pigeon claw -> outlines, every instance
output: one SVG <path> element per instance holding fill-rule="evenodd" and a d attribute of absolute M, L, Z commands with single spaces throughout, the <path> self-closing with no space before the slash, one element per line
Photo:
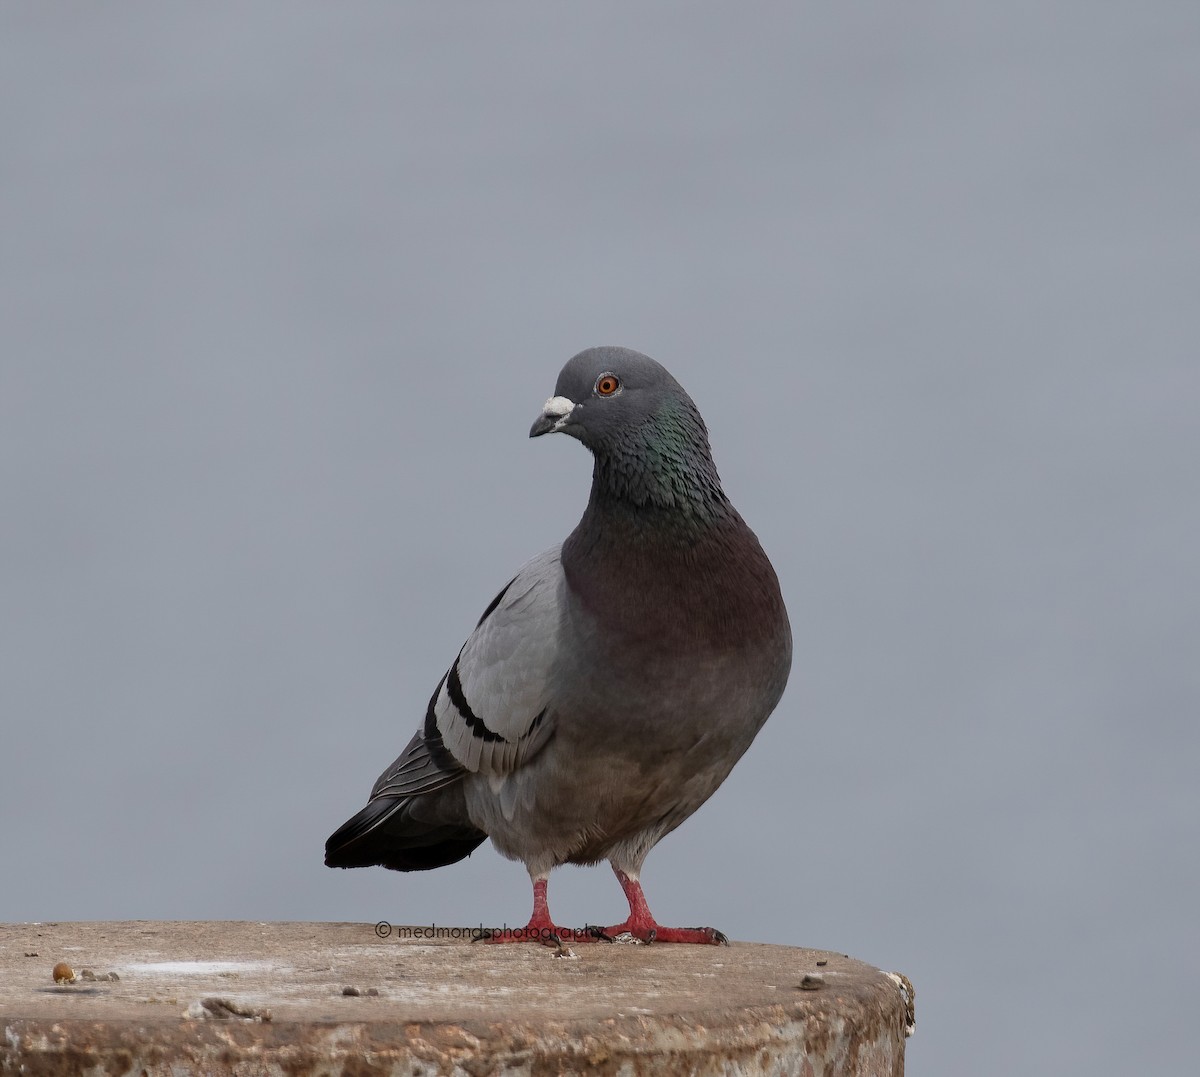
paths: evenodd
<path fill-rule="evenodd" d="M 661 943 L 667 942 L 712 945 L 729 945 L 729 941 L 726 935 L 717 929 L 710 927 L 660 928 L 654 941 Z"/>
<path fill-rule="evenodd" d="M 612 941 L 630 941 L 643 944 L 677 943 L 711 945 L 729 945 L 727 936 L 718 930 L 710 927 L 696 927 L 678 928 L 664 927 L 652 922 L 637 921 L 630 919 L 621 924 L 602 929 L 602 935 Z"/>

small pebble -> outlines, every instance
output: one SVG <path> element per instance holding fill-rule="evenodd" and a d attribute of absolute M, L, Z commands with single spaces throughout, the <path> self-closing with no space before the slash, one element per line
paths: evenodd
<path fill-rule="evenodd" d="M 798 987 L 802 990 L 816 990 L 825 985 L 824 977 L 817 974 L 806 974 L 802 979 Z"/>
<path fill-rule="evenodd" d="M 820 967 L 826 966 L 828 963 L 828 959 L 821 959 L 816 962 L 816 965 Z"/>
<path fill-rule="evenodd" d="M 357 987 L 351 986 L 344 986 L 341 992 L 343 996 L 354 997 L 360 996 L 361 992 Z"/>
<path fill-rule="evenodd" d="M 367 996 L 374 997 L 379 997 L 380 993 L 377 988 L 372 987 L 368 989 L 365 993 Z"/>

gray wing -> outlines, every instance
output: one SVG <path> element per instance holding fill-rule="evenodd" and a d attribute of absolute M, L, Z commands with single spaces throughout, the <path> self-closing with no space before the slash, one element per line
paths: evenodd
<path fill-rule="evenodd" d="M 432 702 L 436 725 L 447 751 L 469 771 L 487 774 L 508 774 L 522 765 L 544 745 L 554 729 L 551 708 L 551 678 L 558 653 L 563 581 L 558 546 L 530 561 L 495 600 L 464 645 Z"/>
<path fill-rule="evenodd" d="M 433 791 L 460 779 L 466 771 L 496 776 L 508 774 L 533 757 L 548 740 L 554 729 L 550 682 L 558 648 L 563 579 L 558 546 L 529 561 L 491 603 L 430 699 L 424 726 L 393 765 L 378 780 L 371 796 L 409 796 Z"/>

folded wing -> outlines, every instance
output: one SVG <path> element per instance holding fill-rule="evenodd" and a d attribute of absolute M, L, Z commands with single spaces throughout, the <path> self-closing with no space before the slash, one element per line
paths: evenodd
<path fill-rule="evenodd" d="M 335 867 L 379 863 L 407 870 L 438 866 L 465 856 L 486 837 L 469 824 L 459 783 L 469 774 L 504 775 L 531 761 L 555 732 L 552 684 L 560 631 L 563 576 L 557 547 L 528 562 L 491 603 L 431 697 L 423 725 L 397 759 L 377 780 L 368 805 L 327 841 L 325 862 Z"/>

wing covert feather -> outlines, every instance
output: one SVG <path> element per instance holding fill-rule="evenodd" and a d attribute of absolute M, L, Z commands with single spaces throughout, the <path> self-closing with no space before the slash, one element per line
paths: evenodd
<path fill-rule="evenodd" d="M 498 597 L 464 645 L 433 700 L 435 722 L 446 749 L 466 770 L 488 774 L 508 774 L 533 757 L 552 734 L 554 721 L 551 683 L 559 645 L 562 592 L 565 583 L 559 558 L 558 546 L 527 563 Z"/>

